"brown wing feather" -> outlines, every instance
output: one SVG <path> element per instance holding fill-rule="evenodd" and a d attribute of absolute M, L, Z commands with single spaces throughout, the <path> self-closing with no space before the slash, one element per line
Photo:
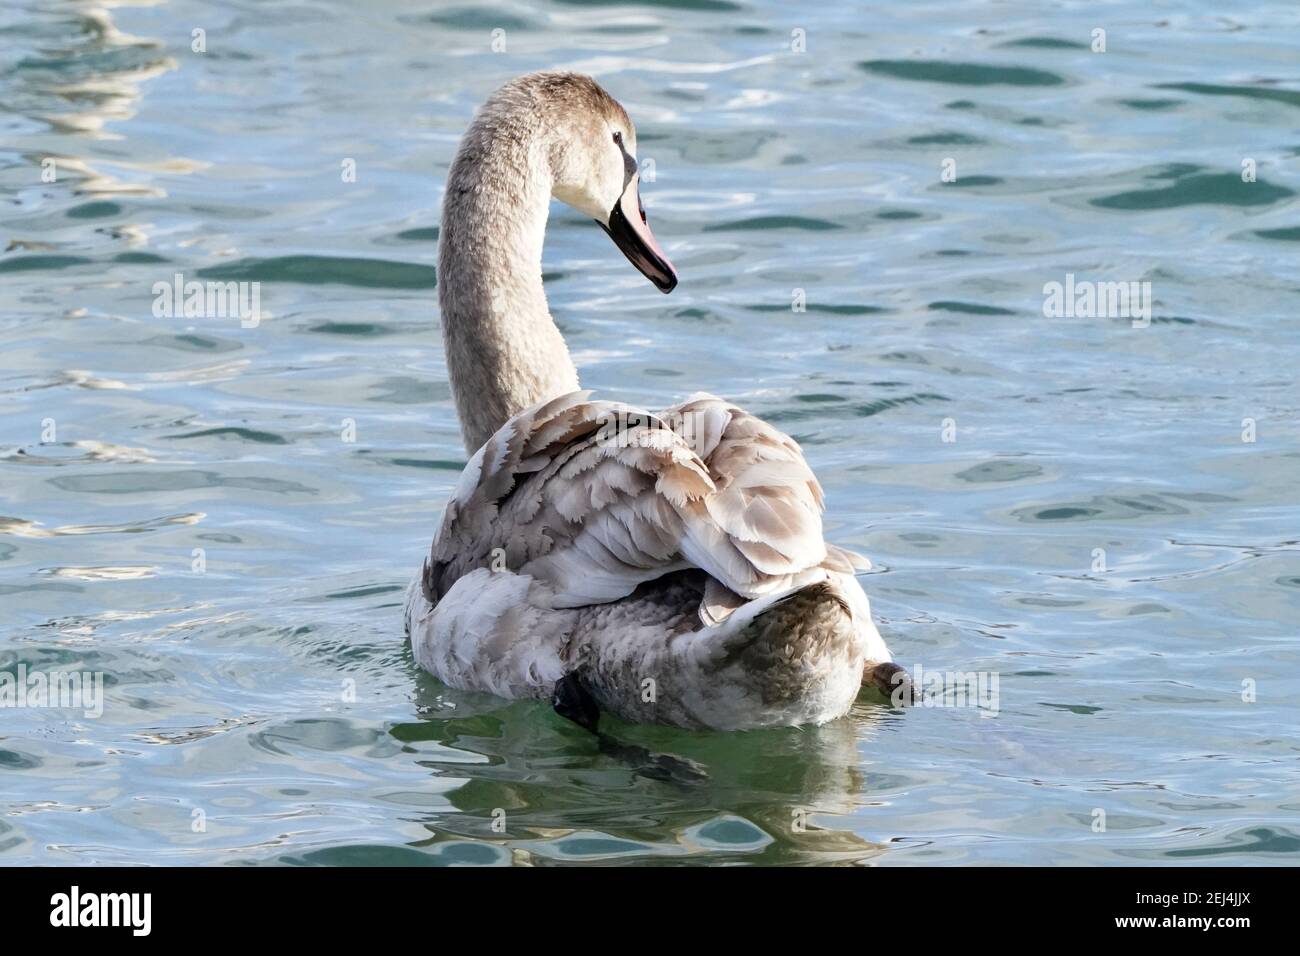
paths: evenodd
<path fill-rule="evenodd" d="M 526 410 L 504 425 L 471 459 L 447 508 L 422 578 L 426 598 L 435 603 L 459 577 L 481 566 L 522 572 L 548 584 L 557 595 L 556 606 L 574 607 L 616 600 L 629 594 L 641 583 L 682 567 L 701 567 L 734 592 L 750 597 L 797 584 L 798 578 L 829 559 L 821 534 L 822 492 L 795 442 L 768 424 L 721 399 L 700 395 L 657 416 L 616 403 L 589 400 L 589 392 L 575 392 Z"/>

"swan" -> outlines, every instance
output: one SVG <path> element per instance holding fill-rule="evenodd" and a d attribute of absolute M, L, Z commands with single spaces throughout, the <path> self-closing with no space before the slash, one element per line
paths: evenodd
<path fill-rule="evenodd" d="M 677 285 L 676 272 L 649 229 L 639 194 L 636 131 L 625 109 L 588 75 L 541 71 L 511 80 L 485 100 L 465 134 L 448 174 L 441 219 L 438 282 L 441 323 L 450 383 L 469 460 L 445 509 L 439 531 L 406 596 L 406 628 L 416 662 L 448 686 L 511 698 L 550 699 L 558 712 L 593 731 L 602 710 L 632 722 L 724 731 L 823 723 L 847 714 L 864 681 L 888 693 L 906 678 L 872 622 L 869 601 L 853 574 L 870 566 L 865 558 L 823 541 L 821 488 L 795 442 L 776 428 L 723 399 L 701 392 L 658 414 L 593 396 L 581 386 L 564 341 L 549 312 L 541 276 L 542 247 L 552 197 L 595 219 L 632 264 L 665 294 Z"/>

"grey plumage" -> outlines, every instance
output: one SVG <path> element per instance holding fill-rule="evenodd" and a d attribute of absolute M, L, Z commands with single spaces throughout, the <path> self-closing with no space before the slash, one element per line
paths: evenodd
<path fill-rule="evenodd" d="M 467 448 L 473 451 L 408 599 L 407 625 L 418 662 L 447 683 L 513 697 L 546 697 L 560 676 L 577 671 L 601 706 L 631 720 L 728 729 L 824 721 L 845 713 L 856 695 L 865 662 L 890 660 L 853 573 L 866 560 L 823 542 L 822 491 L 794 440 L 722 398 L 701 394 L 656 415 L 579 392 L 576 372 L 547 308 L 539 272 L 548 201 L 553 194 L 602 221 L 624 189 L 622 151 L 635 155 L 635 131 L 624 110 L 589 78 L 573 74 L 536 74 L 514 81 L 488 99 L 466 135 L 449 175 L 440 238 L 440 300 L 448 366 Z"/>

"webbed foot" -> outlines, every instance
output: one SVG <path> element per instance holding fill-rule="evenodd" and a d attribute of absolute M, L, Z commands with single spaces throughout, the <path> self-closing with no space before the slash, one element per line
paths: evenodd
<path fill-rule="evenodd" d="M 570 673 L 561 678 L 555 685 L 552 698 L 552 705 L 557 714 L 577 724 L 592 733 L 596 733 L 600 714 L 599 709 L 594 699 L 583 685 L 581 678 L 577 673 Z"/>
<path fill-rule="evenodd" d="M 916 699 L 916 690 L 910 676 L 902 666 L 892 662 L 878 663 L 868 661 L 864 667 L 863 681 L 875 688 L 896 705 L 906 705 L 914 703 Z"/>

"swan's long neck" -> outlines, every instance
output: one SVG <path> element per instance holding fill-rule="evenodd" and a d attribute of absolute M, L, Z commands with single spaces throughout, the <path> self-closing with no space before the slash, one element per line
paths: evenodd
<path fill-rule="evenodd" d="M 480 117 L 466 134 L 449 174 L 441 219 L 438 284 L 446 359 L 466 449 L 472 454 L 509 418 L 533 404 L 578 388 L 578 377 L 562 337 L 549 314 L 541 276 L 541 260 L 552 182 L 542 127 L 526 117 Z"/>

